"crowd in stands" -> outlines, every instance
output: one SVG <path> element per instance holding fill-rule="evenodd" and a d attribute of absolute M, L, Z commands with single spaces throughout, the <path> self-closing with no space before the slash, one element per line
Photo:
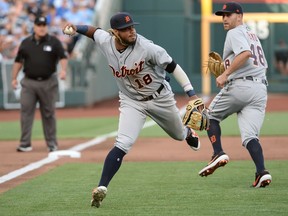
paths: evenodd
<path fill-rule="evenodd" d="M 49 33 L 57 36 L 62 42 L 67 52 L 71 55 L 76 42 L 79 38 L 75 37 L 68 37 L 62 33 L 62 28 L 66 22 L 71 22 L 74 24 L 91 24 L 94 14 L 94 8 L 97 0 L 0 0 L 0 59 L 14 59 L 19 45 L 22 40 L 23 39 L 33 32 L 34 20 L 36 16 L 42 15 L 47 16 L 49 28 Z"/>

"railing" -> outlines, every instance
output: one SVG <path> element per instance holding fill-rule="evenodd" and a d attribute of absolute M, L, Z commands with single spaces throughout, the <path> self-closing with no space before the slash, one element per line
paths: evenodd
<path fill-rule="evenodd" d="M 20 71 L 17 78 L 19 84 L 16 90 L 13 89 L 11 84 L 12 78 L 12 68 L 14 61 L 15 60 L 3 60 L 1 63 L 1 74 L 0 91 L 0 93 L 2 89 L 3 95 L 3 105 L 4 109 L 18 109 L 20 108 L 20 104 L 19 99 L 20 101 L 21 87 L 20 82 L 23 77 L 24 77 L 24 72 Z M 65 105 L 65 81 L 59 80 L 59 88 L 58 99 L 55 104 L 57 108 L 66 106 Z"/>

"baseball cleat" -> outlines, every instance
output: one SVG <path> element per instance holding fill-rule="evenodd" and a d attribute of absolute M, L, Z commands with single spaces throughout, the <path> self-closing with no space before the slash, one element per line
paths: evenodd
<path fill-rule="evenodd" d="M 211 160 L 206 167 L 203 168 L 198 174 L 202 177 L 207 177 L 209 175 L 213 174 L 214 171 L 218 168 L 224 166 L 229 162 L 229 158 L 227 154 L 226 155 L 223 151 L 217 154 L 218 155 L 213 155 Z"/>
<path fill-rule="evenodd" d="M 256 173 L 255 176 L 255 180 L 252 186 L 252 187 L 256 188 L 265 187 L 269 185 L 272 181 L 272 177 L 268 171 L 266 170 L 259 174 L 260 173 Z"/>
<path fill-rule="evenodd" d="M 49 152 L 53 152 L 58 150 L 58 146 L 56 145 L 52 146 L 48 146 L 48 150 Z"/>
<path fill-rule="evenodd" d="M 107 189 L 105 186 L 100 186 L 98 187 L 94 189 L 93 188 L 92 195 L 91 206 L 93 206 L 99 208 L 102 203 L 103 199 L 106 197 Z"/>
<path fill-rule="evenodd" d="M 189 146 L 195 151 L 198 151 L 199 150 L 201 145 L 199 137 L 196 132 L 192 129 L 190 128 L 186 128 L 188 129 L 187 132 L 186 141 Z"/>
<path fill-rule="evenodd" d="M 18 152 L 27 152 L 32 151 L 32 146 L 30 145 L 24 146 L 20 145 L 17 149 Z"/>

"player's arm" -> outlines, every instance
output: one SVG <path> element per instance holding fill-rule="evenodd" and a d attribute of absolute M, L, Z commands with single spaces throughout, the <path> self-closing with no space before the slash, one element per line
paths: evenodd
<path fill-rule="evenodd" d="M 169 73 L 172 73 L 176 80 L 182 87 L 188 96 L 192 98 L 190 99 L 198 98 L 195 93 L 194 89 L 187 75 L 181 67 L 181 66 L 176 63 L 172 60 L 173 61 L 169 64 L 167 66 L 165 70 Z"/>
<path fill-rule="evenodd" d="M 95 32 L 98 28 L 94 27 L 95 26 L 81 25 L 77 25 L 75 26 L 76 28 L 76 32 L 79 32 L 77 33 L 82 34 L 88 37 L 93 39 L 93 36 Z"/>
<path fill-rule="evenodd" d="M 228 79 L 229 75 L 236 71 L 237 69 L 241 68 L 246 61 L 251 57 L 252 57 L 252 54 L 250 50 L 248 50 L 242 52 L 236 56 L 231 64 L 221 75 L 216 78 L 216 83 L 217 87 L 223 88 Z"/>
<path fill-rule="evenodd" d="M 247 51 L 244 51 L 237 55 L 234 59 L 230 66 L 223 72 L 226 77 L 227 77 L 235 71 L 243 66 L 246 61 L 251 57 L 252 57 L 252 54 L 250 50 L 245 50 Z"/>

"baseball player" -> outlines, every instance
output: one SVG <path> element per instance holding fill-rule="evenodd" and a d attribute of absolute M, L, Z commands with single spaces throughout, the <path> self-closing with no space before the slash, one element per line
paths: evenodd
<path fill-rule="evenodd" d="M 216 78 L 216 83 L 218 87 L 222 88 L 211 103 L 209 107 L 210 111 L 210 126 L 207 132 L 214 151 L 212 158 L 208 165 L 199 172 L 199 176 L 207 176 L 213 173 L 219 167 L 223 166 L 228 163 L 229 159 L 228 155 L 223 151 L 221 143 L 221 129 L 219 123 L 236 112 L 241 135 L 242 144 L 248 151 L 256 166 L 256 177 L 252 186 L 256 188 L 264 187 L 270 184 L 272 180 L 270 173 L 265 169 L 262 148 L 259 142 L 259 134 L 264 118 L 267 99 L 267 84 L 266 76 L 267 62 L 260 41 L 255 33 L 252 32 L 243 22 L 243 11 L 241 5 L 235 2 L 230 2 L 225 4 L 221 10 L 214 13 L 218 16 L 222 16 L 224 29 L 228 31 L 226 37 L 223 53 L 223 58 L 225 70 L 221 75 Z"/>
<path fill-rule="evenodd" d="M 197 150 L 201 147 L 198 135 L 193 130 L 183 126 L 180 114 L 170 85 L 165 79 L 166 71 L 172 74 L 190 98 L 191 100 L 198 98 L 186 74 L 182 69 L 169 55 L 166 50 L 140 35 L 136 33 L 135 26 L 140 23 L 134 22 L 130 14 L 125 12 L 120 12 L 111 17 L 110 22 L 111 28 L 108 32 L 92 26 L 67 24 L 63 29 L 63 34 L 73 35 L 77 32 L 93 39 L 96 44 L 108 61 L 111 72 L 115 79 L 119 89 L 120 107 L 120 112 L 118 133 L 116 138 L 115 145 L 108 154 L 105 160 L 101 178 L 97 188 L 93 189 L 91 205 L 98 208 L 106 195 L 108 184 L 121 166 L 122 160 L 134 144 L 148 116 L 152 119 L 170 136 L 174 139 L 181 141 L 185 139 L 192 149 Z"/>

